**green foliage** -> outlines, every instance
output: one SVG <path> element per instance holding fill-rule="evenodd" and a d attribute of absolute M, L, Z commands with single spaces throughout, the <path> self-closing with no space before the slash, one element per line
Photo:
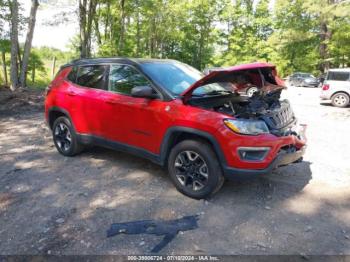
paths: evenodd
<path fill-rule="evenodd" d="M 216 42 L 216 29 L 214 25 L 217 11 L 215 4 L 211 0 L 191 1 L 147 0 L 137 0 L 125 1 L 124 11 L 121 7 L 121 1 L 106 1 L 98 6 L 98 13 L 99 28 L 98 33 L 95 29 L 96 38 L 100 37 L 101 42 L 97 46 L 97 56 L 117 56 L 144 57 L 166 58 L 177 59 L 196 66 L 199 68 L 203 68 L 208 65 L 214 52 L 214 46 Z"/>
<path fill-rule="evenodd" d="M 28 82 L 29 86 L 37 88 L 44 88 L 48 85 L 51 80 L 52 76 L 52 71 L 53 59 L 56 58 L 55 72 L 57 72 L 61 66 L 76 58 L 74 53 L 70 52 L 65 52 L 55 48 L 47 47 L 42 47 L 38 48 L 32 48 L 29 61 L 28 69 L 28 73 L 27 77 L 30 81 Z M 35 80 L 36 81 L 32 82 L 32 72 L 35 68 Z"/>
<path fill-rule="evenodd" d="M 93 55 L 101 57 L 116 56 L 164 58 L 177 59 L 201 69 L 214 66 L 226 66 L 257 61 L 266 61 L 276 64 L 283 77 L 297 70 L 319 74 L 326 62 L 332 67 L 343 67 L 350 66 L 350 2 L 338 0 L 294 0 L 290 1 L 275 0 L 272 8 L 270 0 L 185 0 L 181 1 L 169 0 L 98 0 L 93 22 L 91 38 Z M 33 48 L 30 58 L 28 79 L 35 64 L 36 71 L 35 80 L 34 86 L 44 86 L 51 80 L 53 57 L 57 58 L 55 72 L 62 65 L 80 56 L 80 41 L 78 36 L 72 39 L 69 52 L 63 52 L 57 49 L 47 47 Z M 0 51 L 5 49 L 7 66 L 9 61 L 9 33 L 4 30 L 0 32 Z M 8 1 L 0 0 L 0 29 L 9 21 Z M 48 0 L 41 3 L 47 7 L 66 4 L 75 4 L 76 0 Z M 26 31 L 20 26 L 20 32 Z M 72 15 L 65 15 L 69 19 Z M 22 26 L 24 20 L 21 16 Z"/>
<path fill-rule="evenodd" d="M 246 63 L 259 60 L 262 61 L 269 61 L 270 59 L 269 55 L 271 51 L 271 49 L 266 42 L 272 32 L 272 21 L 268 7 L 269 0 L 260 0 L 254 9 L 253 0 L 238 0 L 234 2 L 227 0 L 222 7 L 222 12 L 221 21 L 226 28 L 222 30 L 221 35 L 226 38 L 225 45 L 225 49 L 222 53 L 217 55 L 215 59 L 215 65 L 231 65 L 241 63 Z"/>

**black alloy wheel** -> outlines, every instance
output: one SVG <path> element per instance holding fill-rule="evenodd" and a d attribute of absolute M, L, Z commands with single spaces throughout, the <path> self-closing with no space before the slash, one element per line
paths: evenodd
<path fill-rule="evenodd" d="M 60 150 L 61 151 L 68 152 L 70 149 L 72 144 L 72 140 L 71 133 L 68 127 L 64 122 L 61 122 L 55 127 L 54 132 L 54 138 L 58 147 Z"/>
<path fill-rule="evenodd" d="M 83 150 L 83 146 L 78 142 L 77 136 L 73 127 L 70 121 L 67 117 L 62 116 L 62 117 L 57 118 L 54 122 L 52 129 L 54 143 L 56 147 L 56 148 L 59 152 L 60 153 L 65 156 L 73 156 L 79 153 Z"/>
<path fill-rule="evenodd" d="M 189 197 L 197 199 L 207 198 L 217 192 L 222 186 L 224 182 L 224 178 L 222 168 L 218 159 L 210 144 L 203 140 L 197 139 L 195 140 L 185 140 L 175 145 L 170 152 L 168 160 L 168 169 L 171 179 L 178 191 Z"/>
<path fill-rule="evenodd" d="M 176 172 L 176 176 L 181 185 L 187 187 L 192 188 L 193 191 L 197 191 L 203 189 L 206 185 L 208 181 L 208 168 L 207 164 L 199 154 L 195 152 L 191 151 L 183 151 L 178 154 L 175 161 L 174 166 Z"/>

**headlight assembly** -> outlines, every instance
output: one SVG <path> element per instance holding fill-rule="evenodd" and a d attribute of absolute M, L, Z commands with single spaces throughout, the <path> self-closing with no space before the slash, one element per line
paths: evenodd
<path fill-rule="evenodd" d="M 269 130 L 265 122 L 260 120 L 253 120 L 229 119 L 225 119 L 224 122 L 227 127 L 233 131 L 240 134 L 249 135 L 257 135 L 267 133 L 269 133 Z"/>

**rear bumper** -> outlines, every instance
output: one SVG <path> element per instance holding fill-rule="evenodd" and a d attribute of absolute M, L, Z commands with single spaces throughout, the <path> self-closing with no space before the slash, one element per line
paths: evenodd
<path fill-rule="evenodd" d="M 308 87 L 318 87 L 319 85 L 319 83 L 318 82 L 306 83 L 308 82 L 303 82 L 303 86 Z"/>
<path fill-rule="evenodd" d="M 335 92 L 330 89 L 325 90 L 321 89 L 320 96 L 321 99 L 324 100 L 329 100 L 331 99 L 333 94 L 335 94 L 333 93 Z"/>
<path fill-rule="evenodd" d="M 298 150 L 294 151 L 282 150 L 278 153 L 276 157 L 267 168 L 263 169 L 243 169 L 228 167 L 224 167 L 224 174 L 226 178 L 230 180 L 241 179 L 251 178 L 267 174 L 278 167 L 287 165 L 300 161 L 305 153 L 306 146 L 304 146 Z"/>

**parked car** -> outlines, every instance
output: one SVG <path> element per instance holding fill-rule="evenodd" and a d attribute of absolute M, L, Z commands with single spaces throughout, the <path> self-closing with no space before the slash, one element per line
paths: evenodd
<path fill-rule="evenodd" d="M 295 73 L 290 76 L 289 76 L 288 80 L 291 86 L 312 87 L 318 87 L 320 82 L 320 80 L 312 75 L 313 74 L 305 73 L 298 72 L 296 73 Z"/>
<path fill-rule="evenodd" d="M 138 155 L 167 168 L 172 181 L 178 190 L 187 196 L 198 199 L 207 197 L 219 190 L 226 178 L 258 176 L 268 173 L 274 168 L 300 161 L 305 151 L 304 127 L 298 131 L 294 114 L 287 100 L 279 100 L 280 90 L 247 98 L 228 91 L 216 83 L 230 80 L 230 75 L 250 72 L 252 83 L 258 84 L 262 75 L 275 85 L 284 85 L 276 75 L 275 66 L 264 63 L 257 63 L 237 66 L 212 72 L 205 76 L 195 69 L 185 64 L 172 60 L 109 58 L 78 60 L 63 66 L 48 88 L 45 103 L 45 116 L 53 135 L 53 141 L 59 153 L 65 156 L 73 156 L 81 152 L 86 145 L 98 145 Z"/>
<path fill-rule="evenodd" d="M 243 95 L 247 95 L 248 97 L 252 97 L 254 93 L 258 91 L 259 89 L 256 85 L 248 84 L 243 87 L 238 89 L 237 91 L 241 94 Z M 224 88 L 230 91 L 234 91 L 235 89 L 235 87 L 233 83 L 226 82 L 224 83 L 220 83 Z M 203 71 L 204 74 L 206 75 L 214 71 L 218 71 L 226 69 L 224 68 L 217 67 L 215 68 L 208 68 Z"/>
<path fill-rule="evenodd" d="M 322 88 L 320 96 L 322 100 L 331 100 L 333 106 L 342 107 L 347 107 L 350 102 L 350 68 L 343 68 L 339 69 L 330 69 L 327 74 Z"/>

